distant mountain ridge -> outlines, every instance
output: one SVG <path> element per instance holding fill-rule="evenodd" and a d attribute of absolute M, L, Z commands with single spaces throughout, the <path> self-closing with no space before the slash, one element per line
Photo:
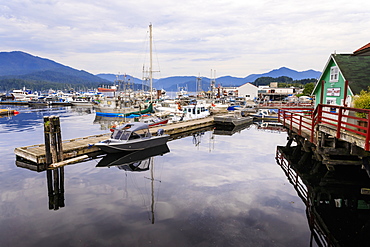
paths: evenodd
<path fill-rule="evenodd" d="M 257 79 L 261 77 L 271 77 L 276 78 L 281 76 L 285 76 L 290 77 L 294 80 L 298 80 L 310 78 L 313 78 L 318 79 L 321 74 L 321 72 L 313 70 L 312 69 L 300 72 L 284 67 L 280 67 L 282 68 L 272 70 L 269 72 L 261 74 L 252 74 L 244 78 L 246 79 L 246 80 L 255 82 L 254 81 Z"/>
<path fill-rule="evenodd" d="M 100 74 L 94 75 L 82 70 L 77 70 L 45 58 L 37 57 L 21 51 L 15 51 L 11 52 L 0 52 L 0 86 L 6 84 L 10 85 L 10 80 L 14 79 L 26 81 L 33 81 L 32 85 L 36 85 L 41 82 L 47 82 L 54 86 L 62 83 L 74 86 L 81 85 L 91 87 L 96 87 L 103 84 L 112 84 L 118 77 L 114 74 Z M 322 73 L 318 71 L 310 70 L 300 72 L 284 67 L 261 74 L 252 74 L 242 78 L 227 76 L 216 78 L 216 86 L 220 85 L 225 86 L 239 86 L 248 82 L 252 82 L 261 77 L 271 77 L 276 78 L 282 76 L 286 76 L 296 80 L 312 78 L 318 78 Z M 153 86 L 158 89 L 164 89 L 168 91 L 176 91 L 180 87 L 186 87 L 188 91 L 196 91 L 197 76 L 173 76 L 168 78 L 153 79 Z M 202 90 L 209 90 L 211 78 L 201 77 L 202 86 Z M 127 75 L 126 79 L 136 84 L 141 84 L 143 80 Z M 124 80 L 122 74 L 118 79 Z"/>
<path fill-rule="evenodd" d="M 275 78 L 285 76 L 292 78 L 294 80 L 310 79 L 313 78 L 317 79 L 321 74 L 321 72 L 313 70 L 308 70 L 300 72 L 284 67 L 280 67 L 282 68 L 272 70 L 269 72 L 261 74 L 252 74 L 246 77 L 242 78 L 227 76 L 220 77 L 215 79 L 216 83 L 216 86 L 220 85 L 225 86 L 239 86 L 249 82 L 252 83 L 257 79 L 261 77 L 270 77 Z M 172 77 L 162 78 L 157 80 L 153 80 L 154 87 L 158 89 L 164 89 L 168 91 L 177 91 L 179 87 L 185 87 L 189 91 L 197 91 L 196 86 L 197 76 L 174 76 Z M 202 90 L 209 90 L 210 84 L 211 79 L 205 77 L 201 77 L 202 86 Z M 113 82 L 115 80 L 116 76 L 112 74 L 100 74 L 96 75 Z M 141 80 L 137 78 L 133 78 L 136 82 Z"/>
<path fill-rule="evenodd" d="M 280 67 L 282 68 L 272 70 L 269 72 L 261 74 L 253 74 L 243 78 L 241 78 L 230 76 L 223 76 L 216 79 L 216 86 L 220 85 L 225 86 L 239 86 L 249 82 L 253 83 L 257 79 L 261 77 L 269 77 L 276 78 L 282 76 L 286 76 L 291 78 L 294 80 L 298 80 L 316 78 L 314 79 L 320 78 L 321 72 L 313 70 L 308 70 L 300 72 L 284 67 Z M 158 89 L 164 89 L 168 91 L 176 91 L 180 87 L 184 87 L 191 91 L 196 91 L 196 86 L 197 76 L 171 76 L 173 77 L 162 78 L 154 81 L 153 86 Z M 209 90 L 210 84 L 211 79 L 205 77 L 201 77 L 202 81 L 202 90 Z M 116 78 L 116 76 L 112 74 L 100 74 L 96 75 L 113 82 Z M 136 82 L 141 80 L 137 78 L 133 78 Z"/>
<path fill-rule="evenodd" d="M 0 82 L 4 80 L 8 81 L 12 79 L 23 80 L 26 82 L 40 82 L 61 83 L 68 84 L 72 86 L 79 86 L 96 87 L 101 84 L 111 83 L 109 81 L 82 70 L 77 70 L 72 68 L 55 62 L 51 60 L 31 55 L 27 53 L 19 51 L 14 51 L 12 52 L 0 52 Z"/>

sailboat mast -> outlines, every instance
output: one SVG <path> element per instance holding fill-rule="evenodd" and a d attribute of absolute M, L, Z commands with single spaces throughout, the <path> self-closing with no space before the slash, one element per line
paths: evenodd
<path fill-rule="evenodd" d="M 149 26 L 149 30 L 150 46 L 150 66 L 149 70 L 150 86 L 150 101 L 152 104 L 152 90 L 153 92 L 152 87 L 153 86 L 152 83 L 153 83 L 152 80 L 153 69 L 152 68 L 152 39 L 153 41 L 152 32 L 152 24 L 150 24 Z"/>

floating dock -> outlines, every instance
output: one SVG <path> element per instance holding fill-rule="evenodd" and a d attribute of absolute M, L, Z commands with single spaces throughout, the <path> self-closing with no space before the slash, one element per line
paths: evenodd
<path fill-rule="evenodd" d="M 53 167 L 81 161 L 90 157 L 91 154 L 101 152 L 99 148 L 94 146 L 95 143 L 108 139 L 111 133 L 107 133 L 105 134 L 95 135 L 67 140 L 62 141 L 63 157 L 63 161 L 57 163 L 61 164 L 55 165 L 50 165 Z M 170 135 L 171 139 L 175 139 L 179 134 L 190 131 L 202 128 L 214 126 L 214 118 L 212 117 L 205 118 L 187 121 L 161 126 L 150 128 L 151 135 L 156 135 L 158 129 L 163 129 L 165 133 Z M 16 148 L 14 151 L 18 159 L 23 159 L 38 164 L 46 164 L 46 157 L 45 144 L 37 144 L 39 145 L 34 145 Z"/>

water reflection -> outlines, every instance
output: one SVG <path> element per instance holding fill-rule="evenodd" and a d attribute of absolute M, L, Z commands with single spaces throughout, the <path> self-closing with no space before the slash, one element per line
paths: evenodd
<path fill-rule="evenodd" d="M 120 117 L 106 117 L 95 115 L 95 118 L 93 122 L 95 124 L 100 124 L 100 129 L 103 130 L 109 130 L 113 126 L 117 126 L 124 122 L 125 119 Z"/>
<path fill-rule="evenodd" d="M 275 162 L 276 145 L 283 145 L 286 141 L 286 134 L 260 131 L 252 125 L 250 129 L 237 132 L 231 136 L 214 134 L 212 126 L 201 135 L 201 143 L 195 148 L 192 142 L 194 135 L 168 142 L 171 152 L 164 155 L 154 157 L 154 166 L 150 165 L 148 170 L 137 172 L 119 170 L 115 167 L 107 168 L 95 168 L 100 159 L 92 159 L 82 164 L 69 165 L 64 168 L 64 179 L 56 191 L 53 183 L 53 194 L 58 192 L 64 182 L 64 202 L 60 197 L 50 197 L 50 202 L 57 202 L 50 207 L 58 206 L 59 210 L 47 210 L 48 196 L 47 171 L 36 172 L 16 167 L 14 163 L 14 147 L 43 143 L 43 125 L 30 130 L 16 133 L 12 130 L 1 134 L 0 142 L 2 158 L 0 186 L 2 190 L 0 232 L 0 246 L 51 246 L 75 246 L 76 244 L 88 246 L 121 246 L 144 246 L 149 244 L 159 246 L 307 246 L 310 233 L 304 212 L 306 208 L 298 198 L 292 186 L 286 186 L 286 177 Z M 67 112 L 60 115 L 63 139 L 70 139 L 83 136 L 105 133 L 98 125 L 92 124 L 96 114 L 80 114 L 69 108 Z M 35 110 L 34 119 L 42 119 Z M 152 211 L 152 197 L 153 193 L 155 201 Z M 43 110 L 43 114 L 55 113 Z M 5 125 L 0 118 L 0 127 Z M 58 175 L 60 181 L 61 175 L 60 171 Z M 155 217 L 150 213 L 155 211 Z M 49 181 L 55 182 L 53 177 Z M 153 180 L 151 172 L 153 167 Z M 211 154 L 210 147 L 214 150 Z"/>
<path fill-rule="evenodd" d="M 130 152 L 124 152 L 120 153 L 108 154 L 95 166 L 100 167 L 106 167 L 115 166 L 121 170 L 133 172 L 144 172 L 150 170 L 150 177 L 143 177 L 151 181 L 151 201 L 150 210 L 151 214 L 150 218 L 151 224 L 155 224 L 155 215 L 154 208 L 155 202 L 154 187 L 154 183 L 157 182 L 161 183 L 161 180 L 155 179 L 154 174 L 154 157 L 157 156 L 166 154 L 170 151 L 167 144 L 163 145 L 138 151 Z"/>
<path fill-rule="evenodd" d="M 336 168 L 336 171 L 329 171 L 317 161 L 313 160 L 309 154 L 302 151 L 300 147 L 278 147 L 276 160 L 283 170 L 289 181 L 294 187 L 298 195 L 306 205 L 306 213 L 311 232 L 311 247 L 313 238 L 319 246 L 359 246 L 367 241 L 367 237 L 370 232 L 370 179 L 364 170 L 347 167 Z"/>
<path fill-rule="evenodd" d="M 287 130 L 282 124 L 276 121 L 265 121 L 261 120 L 263 121 L 256 122 L 257 126 L 257 129 L 260 130 L 269 132 L 274 133 L 286 132 Z"/>
<path fill-rule="evenodd" d="M 62 167 L 55 169 L 46 171 L 48 190 L 49 206 L 49 210 L 57 210 L 60 208 L 65 206 L 64 189 L 64 167 Z"/>
<path fill-rule="evenodd" d="M 37 172 L 46 172 L 47 187 L 48 191 L 49 207 L 50 210 L 57 210 L 60 208 L 65 206 L 64 191 L 64 167 L 57 168 L 53 169 L 48 169 L 48 166 L 45 164 L 38 164 L 24 160 L 18 157 L 16 159 L 16 165 L 17 167 L 26 169 Z"/>
<path fill-rule="evenodd" d="M 152 193 L 154 193 L 153 188 L 155 180 L 153 176 L 154 157 L 168 153 L 170 150 L 167 144 L 150 148 L 144 150 L 129 152 L 124 152 L 105 155 L 95 167 L 108 167 L 115 166 L 121 170 L 133 172 L 139 172 L 148 171 L 151 167 L 151 177 L 146 179 L 152 180 Z M 48 193 L 49 205 L 49 210 L 57 210 L 65 206 L 65 201 L 64 190 L 65 186 L 64 183 L 65 179 L 64 174 L 64 167 L 62 167 L 51 169 L 45 164 L 38 164 L 26 161 L 18 157 L 16 159 L 16 166 L 22 168 L 38 172 L 42 172 L 46 171 L 46 176 Z M 152 222 L 154 225 L 154 211 L 152 211 Z M 102 158 L 99 155 L 90 158 Z M 154 195 L 151 196 L 154 200 Z"/>
<path fill-rule="evenodd" d="M 93 107 L 89 107 L 53 106 L 11 106 L 5 105 L 1 107 L 15 109 L 20 113 L 16 115 L 8 116 L 5 118 L 0 118 L 0 123 L 1 127 L 0 130 L 9 131 L 9 130 L 18 132 L 22 131 L 22 132 L 34 129 L 43 126 L 43 116 L 58 115 L 64 118 L 69 117 L 76 115 L 84 115 L 93 113 Z"/>
<path fill-rule="evenodd" d="M 120 169 L 131 171 L 141 171 L 148 170 L 149 166 L 147 161 L 152 159 L 155 156 L 162 155 L 166 153 L 170 152 L 167 144 L 156 147 L 148 148 L 148 149 L 131 152 L 125 152 L 108 154 L 100 160 L 100 162 L 95 166 L 100 167 L 105 167 L 116 166 Z"/>
<path fill-rule="evenodd" d="M 252 128 L 250 127 L 254 124 L 252 123 L 248 123 L 244 124 L 235 126 L 225 125 L 216 125 L 214 129 L 214 134 L 217 135 L 227 135 L 231 136 L 235 134 L 236 133 L 240 133 L 242 130 Z"/>

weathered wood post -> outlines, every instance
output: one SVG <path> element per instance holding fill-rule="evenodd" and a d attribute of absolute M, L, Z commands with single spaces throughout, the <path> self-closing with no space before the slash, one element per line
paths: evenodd
<path fill-rule="evenodd" d="M 63 156 L 62 141 L 61 134 L 60 121 L 59 117 L 55 116 L 45 116 L 44 119 L 44 131 L 46 163 L 48 166 L 54 163 L 59 162 L 63 160 Z M 59 210 L 59 208 L 64 206 L 64 168 L 58 168 L 51 171 L 49 169 L 47 172 L 48 185 L 49 203 L 49 209 Z"/>
<path fill-rule="evenodd" d="M 46 161 L 47 165 L 51 165 L 50 164 L 59 162 L 63 160 L 63 151 L 62 146 L 61 133 L 60 122 L 59 117 L 55 116 L 48 116 L 44 117 L 44 129 L 45 147 Z"/>
<path fill-rule="evenodd" d="M 44 117 L 44 131 L 45 149 L 45 162 L 48 166 L 49 165 L 52 163 L 52 158 L 50 150 L 50 139 L 51 127 L 50 118 L 48 117 Z"/>

